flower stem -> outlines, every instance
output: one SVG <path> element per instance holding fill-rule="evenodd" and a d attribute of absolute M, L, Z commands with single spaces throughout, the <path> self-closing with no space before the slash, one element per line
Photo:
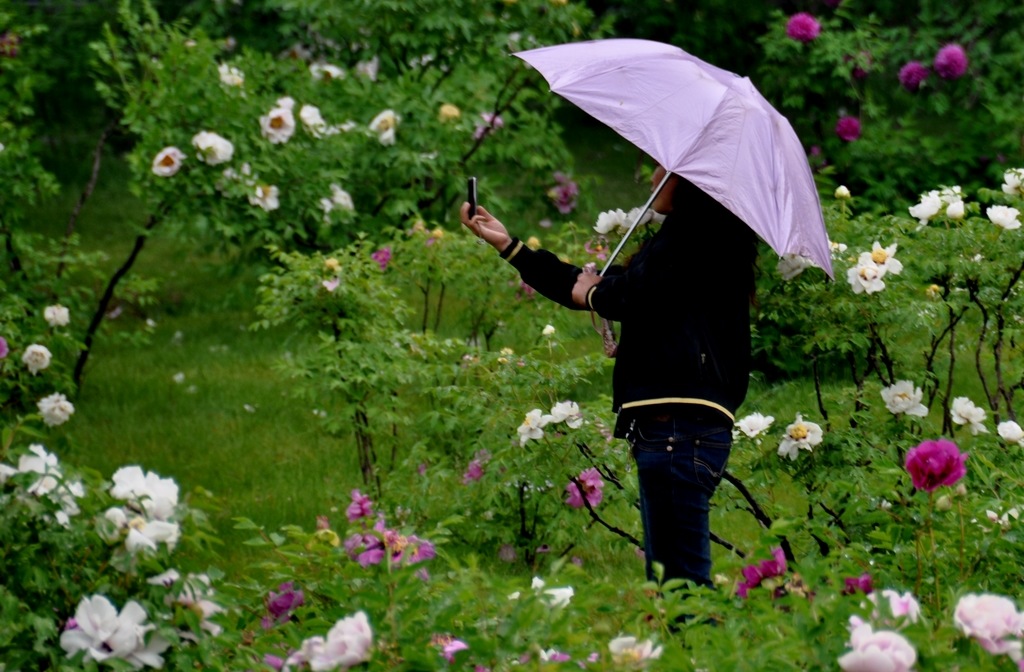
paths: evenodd
<path fill-rule="evenodd" d="M 935 599 L 935 608 L 941 609 L 940 583 L 937 559 L 935 535 L 934 534 L 934 492 L 929 492 L 928 521 L 928 532 L 931 543 L 931 559 L 934 579 Z"/>
<path fill-rule="evenodd" d="M 965 578 L 964 572 L 965 538 L 965 528 L 962 501 L 958 499 L 957 503 L 960 521 L 960 538 L 959 561 L 959 577 L 962 582 Z"/>

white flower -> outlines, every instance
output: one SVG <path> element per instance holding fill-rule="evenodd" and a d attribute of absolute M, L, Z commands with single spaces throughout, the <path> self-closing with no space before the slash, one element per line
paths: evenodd
<path fill-rule="evenodd" d="M 184 382 L 186 378 L 184 372 L 178 372 L 172 376 L 172 379 L 175 383 L 180 384 Z"/>
<path fill-rule="evenodd" d="M 378 138 L 381 144 L 386 145 L 395 145 L 396 131 L 400 118 L 393 110 L 387 109 L 376 115 L 369 125 L 369 129 L 378 134 Z"/>
<path fill-rule="evenodd" d="M 164 660 L 159 654 L 168 648 L 169 642 L 157 635 L 151 636 L 147 645 L 145 635 L 156 627 L 146 623 L 147 613 L 136 601 L 129 601 L 119 614 L 107 598 L 101 595 L 83 598 L 76 609 L 74 618 L 75 626 L 64 631 L 60 637 L 60 644 L 69 657 L 84 651 L 83 661 L 93 660 L 100 662 L 113 658 L 124 660 L 138 669 L 144 666 L 159 668 L 163 666 Z"/>
<path fill-rule="evenodd" d="M 787 427 L 786 433 L 781 442 L 778 451 L 779 456 L 787 457 L 791 460 L 795 460 L 800 449 L 810 451 L 823 441 L 823 433 L 821 427 L 815 423 L 803 421 L 802 415 L 798 413 L 794 422 Z"/>
<path fill-rule="evenodd" d="M 28 346 L 22 356 L 22 361 L 34 376 L 40 371 L 45 369 L 50 365 L 52 356 L 50 352 L 45 346 L 38 344 L 33 344 Z"/>
<path fill-rule="evenodd" d="M 112 476 L 113 484 L 109 491 L 111 496 L 116 499 L 129 501 L 141 505 L 147 515 L 158 520 L 167 520 L 172 517 L 178 504 L 179 488 L 172 478 L 162 478 L 152 471 L 144 473 L 139 466 L 133 465 L 118 469 Z"/>
<path fill-rule="evenodd" d="M 377 78 L 379 70 L 380 60 L 378 56 L 375 56 L 368 60 L 359 62 L 355 67 L 357 74 L 375 82 Z"/>
<path fill-rule="evenodd" d="M 983 423 L 986 417 L 985 411 L 977 406 L 966 397 L 958 397 L 953 400 L 950 411 L 950 415 L 953 422 L 959 425 L 969 425 L 972 435 L 989 432 Z"/>
<path fill-rule="evenodd" d="M 197 151 L 196 159 L 209 165 L 216 165 L 230 161 L 233 156 L 234 148 L 232 143 L 214 132 L 201 131 L 192 138 L 192 145 Z"/>
<path fill-rule="evenodd" d="M 2 142 L 1 144 L 0 142 L 0 152 L 4 151 L 5 147 Z"/>
<path fill-rule="evenodd" d="M 261 134 L 273 144 L 282 144 L 288 142 L 294 133 L 296 126 L 292 108 L 294 101 L 289 98 L 283 98 L 277 101 L 278 106 L 270 110 L 267 114 L 260 117 Z M 282 102 L 291 103 L 291 105 L 283 106 Z"/>
<path fill-rule="evenodd" d="M 244 75 L 242 71 L 236 67 L 223 63 L 218 65 L 218 70 L 220 82 L 228 86 L 232 86 L 241 87 L 244 83 Z"/>
<path fill-rule="evenodd" d="M 1024 196 L 1024 168 L 1010 169 L 1004 172 L 1004 183 L 1002 187 L 1003 192 L 1011 195 Z"/>
<path fill-rule="evenodd" d="M 258 206 L 268 212 L 279 208 L 279 192 L 277 187 L 273 185 L 269 185 L 257 184 L 249 194 L 248 199 L 251 205 Z"/>
<path fill-rule="evenodd" d="M 847 274 L 848 281 L 855 294 L 865 293 L 870 294 L 884 290 L 885 284 L 882 280 L 884 273 L 872 259 L 869 253 L 862 253 L 857 265 L 848 269 Z"/>
<path fill-rule="evenodd" d="M 323 118 L 320 111 L 317 107 L 310 105 L 303 105 L 299 113 L 299 117 L 303 124 L 307 132 L 317 138 L 338 133 L 339 129 L 335 127 L 329 127 Z"/>
<path fill-rule="evenodd" d="M 940 201 L 945 205 L 949 205 L 962 200 L 962 191 L 960 186 L 953 186 L 951 187 L 943 187 L 939 193 Z"/>
<path fill-rule="evenodd" d="M 921 196 L 921 201 L 916 205 L 909 208 L 909 214 L 918 219 L 921 225 L 924 225 L 939 212 L 943 205 L 942 200 L 938 191 L 933 190 Z"/>
<path fill-rule="evenodd" d="M 629 224 L 626 213 L 621 208 L 600 213 L 593 228 L 598 234 L 607 235 L 613 232 L 618 232 L 623 234 L 629 229 Z"/>
<path fill-rule="evenodd" d="M 883 276 L 887 273 L 898 274 L 902 272 L 903 266 L 901 262 L 894 257 L 897 247 L 895 243 L 887 247 L 882 247 L 876 240 L 870 253 L 861 253 L 861 260 L 866 256 L 877 265 Z"/>
<path fill-rule="evenodd" d="M 567 607 L 575 593 L 573 587 L 563 587 L 561 588 L 550 588 L 543 591 L 544 596 L 550 607 L 555 608 Z"/>
<path fill-rule="evenodd" d="M 561 422 L 565 421 L 569 427 L 575 429 L 580 427 L 583 423 L 583 418 L 577 403 L 573 401 L 565 401 L 563 402 L 558 402 L 552 407 L 550 415 L 547 417 L 549 422 Z"/>
<path fill-rule="evenodd" d="M 51 327 L 56 327 L 67 326 L 69 323 L 69 309 L 58 304 L 49 306 L 44 309 L 44 318 Z"/>
<path fill-rule="evenodd" d="M 534 409 L 526 415 L 522 424 L 518 427 L 517 432 L 520 437 L 520 445 L 524 447 L 528 440 L 533 439 L 539 439 L 543 437 L 544 433 L 542 429 L 547 423 L 540 409 Z"/>
<path fill-rule="evenodd" d="M 946 216 L 954 220 L 962 220 L 965 214 L 965 207 L 964 203 L 961 199 L 960 201 L 955 201 L 946 207 Z"/>
<path fill-rule="evenodd" d="M 17 469 L 5 464 L 0 463 L 0 486 L 10 477 L 19 473 Z"/>
<path fill-rule="evenodd" d="M 187 158 L 185 154 L 175 146 L 169 146 L 162 149 L 154 158 L 152 162 L 151 171 L 156 175 L 162 177 L 169 177 L 174 175 L 181 169 L 183 161 Z"/>
<path fill-rule="evenodd" d="M 65 423 L 75 411 L 73 404 L 61 393 L 54 393 L 39 400 L 37 406 L 45 424 L 48 426 L 58 426 Z"/>
<path fill-rule="evenodd" d="M 902 380 L 881 390 L 881 396 L 885 403 L 887 410 L 894 414 L 904 413 L 912 416 L 925 417 L 929 409 L 921 403 L 923 395 L 920 387 L 915 388 L 913 382 L 908 380 Z"/>
<path fill-rule="evenodd" d="M 1016 422 L 1011 420 L 999 423 L 997 427 L 997 431 L 1000 437 L 1006 441 L 1011 443 L 1015 442 L 1024 447 L 1024 429 Z"/>
<path fill-rule="evenodd" d="M 1021 222 L 1017 219 L 1020 213 L 1018 209 L 1011 207 L 1001 205 L 997 205 L 986 208 L 986 214 L 993 223 L 1007 230 L 1014 230 L 1020 228 Z"/>
<path fill-rule="evenodd" d="M 1004 529 L 1009 529 L 1011 523 L 1011 519 L 1015 521 L 1019 519 L 1020 513 L 1018 509 L 1015 507 L 1010 509 L 1000 517 L 995 511 L 989 510 L 986 511 L 986 517 L 991 521 L 1000 525 Z"/>
<path fill-rule="evenodd" d="M 354 211 L 354 203 L 350 194 L 339 185 L 334 183 L 330 184 L 331 194 L 330 198 L 325 198 L 321 199 L 321 205 L 325 211 L 325 215 L 337 207 L 346 210 Z"/>
<path fill-rule="evenodd" d="M 954 624 L 966 635 L 973 638 L 990 653 L 996 655 L 1007 654 L 1015 660 L 1020 660 L 1022 645 L 1020 641 L 1007 639 L 1021 637 L 1024 632 L 1024 615 L 1017 611 L 1015 604 L 1006 597 L 989 594 L 967 594 L 960 598 L 954 612 Z"/>
<path fill-rule="evenodd" d="M 806 269 L 813 266 L 810 259 L 802 255 L 791 253 L 787 253 L 780 258 L 777 267 L 777 271 L 784 280 L 788 281 L 793 279 L 799 275 Z"/>
<path fill-rule="evenodd" d="M 735 423 L 737 428 L 745 435 L 750 438 L 754 438 L 766 432 L 771 426 L 774 421 L 774 416 L 765 416 L 761 413 L 755 412 L 741 419 Z"/>
<path fill-rule="evenodd" d="M 542 331 L 542 335 L 546 336 L 550 336 L 554 334 L 556 330 L 553 326 L 554 325 L 546 324 Z"/>
<path fill-rule="evenodd" d="M 62 475 L 57 456 L 47 452 L 41 444 L 31 444 L 29 448 L 30 453 L 20 457 L 16 473 L 35 473 L 42 476 L 28 488 L 27 492 L 36 496 L 46 495 L 58 487 Z"/>
<path fill-rule="evenodd" d="M 159 543 L 165 543 L 171 550 L 176 544 L 180 535 L 180 529 L 178 524 L 159 520 L 147 520 L 139 516 L 128 522 L 128 535 L 125 541 L 125 546 L 130 553 L 135 554 L 142 550 L 156 551 Z"/>
<path fill-rule="evenodd" d="M 830 251 L 832 259 L 838 259 L 845 253 L 848 248 L 846 244 L 836 242 L 830 240 L 829 243 Z"/>
<path fill-rule="evenodd" d="M 369 660 L 372 652 L 372 631 L 365 613 L 361 611 L 351 616 L 337 621 L 327 634 L 326 638 L 317 636 L 306 639 L 298 650 L 287 659 L 284 669 L 289 669 L 294 665 L 307 664 L 311 670 L 346 670 Z"/>
<path fill-rule="evenodd" d="M 638 641 L 636 637 L 630 636 L 621 636 L 610 641 L 608 647 L 614 662 L 620 665 L 641 663 L 648 660 L 660 658 L 663 651 L 662 645 L 655 647 L 650 640 Z"/>
<path fill-rule="evenodd" d="M 841 184 L 834 192 L 834 197 L 838 200 L 847 200 L 851 198 L 851 193 L 847 187 Z"/>
<path fill-rule="evenodd" d="M 883 630 L 874 633 L 871 625 L 864 623 L 855 628 L 851 634 L 850 643 L 851 650 L 838 659 L 839 666 L 846 672 L 876 672 L 884 670 L 888 672 L 907 672 L 912 669 L 917 659 L 916 650 L 903 636 L 895 632 Z"/>
<path fill-rule="evenodd" d="M 345 71 L 338 66 L 327 63 L 312 63 L 309 67 L 310 73 L 314 79 L 328 81 L 340 79 L 344 79 L 346 75 Z"/>

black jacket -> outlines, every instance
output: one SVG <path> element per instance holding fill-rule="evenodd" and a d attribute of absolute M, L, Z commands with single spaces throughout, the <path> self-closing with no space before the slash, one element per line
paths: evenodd
<path fill-rule="evenodd" d="M 711 220 L 669 215 L 657 233 L 622 267 L 613 267 L 587 297 L 589 306 L 601 317 L 621 323 L 621 331 L 613 376 L 613 408 L 615 412 L 662 409 L 680 404 L 695 404 L 716 409 L 730 421 L 746 395 L 751 363 L 750 295 L 753 285 L 755 238 L 746 225 L 719 206 Z M 573 309 L 583 309 L 572 302 L 571 291 L 581 268 L 563 262 L 547 250 L 532 251 L 516 239 L 500 254 L 520 272 L 523 281 L 554 302 Z"/>

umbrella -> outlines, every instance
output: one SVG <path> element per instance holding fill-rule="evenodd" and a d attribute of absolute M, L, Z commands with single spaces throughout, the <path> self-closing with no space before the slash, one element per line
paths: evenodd
<path fill-rule="evenodd" d="M 788 121 L 757 91 L 750 80 L 707 63 L 672 45 L 640 39 L 607 39 L 538 48 L 513 54 L 540 71 L 553 90 L 608 126 L 659 162 L 669 172 L 681 175 L 712 196 L 754 230 L 778 255 L 795 254 L 806 257 L 833 277 L 830 248 L 818 194 L 803 146 Z"/>

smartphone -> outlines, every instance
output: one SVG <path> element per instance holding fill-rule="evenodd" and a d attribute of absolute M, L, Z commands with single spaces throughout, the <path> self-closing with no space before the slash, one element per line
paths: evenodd
<path fill-rule="evenodd" d="M 477 214 L 477 177 L 469 177 L 467 181 L 467 187 L 468 195 L 467 199 L 469 204 L 469 217 L 472 218 Z"/>

